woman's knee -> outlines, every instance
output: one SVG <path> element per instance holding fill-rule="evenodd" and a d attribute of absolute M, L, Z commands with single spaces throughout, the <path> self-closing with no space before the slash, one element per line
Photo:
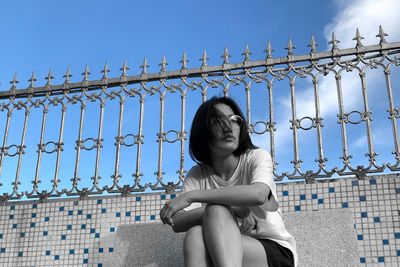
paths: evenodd
<path fill-rule="evenodd" d="M 218 204 L 208 204 L 206 207 L 206 208 L 203 215 L 203 220 L 217 220 L 217 221 L 230 219 L 233 218 L 232 212 L 229 206 L 222 205 Z"/>

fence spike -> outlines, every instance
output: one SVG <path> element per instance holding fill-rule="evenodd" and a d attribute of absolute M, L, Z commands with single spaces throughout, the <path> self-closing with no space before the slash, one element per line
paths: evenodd
<path fill-rule="evenodd" d="M 122 77 L 126 78 L 127 76 L 127 72 L 129 69 L 128 64 L 127 66 L 127 62 L 125 59 L 123 65 L 120 69 L 122 71 L 121 78 L 124 78 Z"/>
<path fill-rule="evenodd" d="M 332 45 L 332 50 L 331 48 L 332 52 L 334 50 L 338 50 L 338 45 L 336 44 L 340 43 L 340 41 L 336 39 L 335 33 L 333 32 L 332 34 L 331 41 L 330 41 L 327 43 Z"/>
<path fill-rule="evenodd" d="M 207 66 L 207 61 L 209 58 L 207 56 L 206 48 L 205 50 L 204 48 L 202 58 L 199 60 L 202 61 L 202 66 L 200 67 L 207 67 L 208 65 Z"/>
<path fill-rule="evenodd" d="M 307 46 L 311 48 L 310 54 L 311 53 L 316 53 L 317 51 L 316 47 L 319 46 L 318 43 L 316 43 L 314 35 L 311 36 L 310 44 Z"/>
<path fill-rule="evenodd" d="M 249 48 L 248 44 L 246 44 L 246 47 L 243 53 L 242 54 L 244 57 L 244 62 L 246 61 L 250 61 L 250 55 L 252 54 Z"/>
<path fill-rule="evenodd" d="M 288 56 L 294 55 L 293 54 L 293 50 L 296 48 L 293 44 L 291 38 L 289 38 L 287 48 L 284 49 L 288 50 Z"/>
<path fill-rule="evenodd" d="M 52 83 L 51 83 L 54 78 L 52 74 L 51 70 L 50 68 L 47 76 L 47 77 L 44 78 L 47 80 L 45 87 L 47 88 L 51 87 Z"/>
<path fill-rule="evenodd" d="M 266 59 L 272 58 L 272 53 L 274 50 L 272 49 L 270 41 L 268 41 L 267 44 L 267 46 L 265 50 L 263 51 L 267 54 Z"/>
<path fill-rule="evenodd" d="M 357 42 L 356 44 L 356 48 L 361 48 L 363 45 L 361 41 L 361 40 L 365 38 L 361 36 L 358 27 L 356 30 L 356 36 L 351 40 L 355 40 Z"/>
<path fill-rule="evenodd" d="M 223 58 L 223 64 L 229 64 L 229 57 L 231 57 L 231 55 L 229 53 L 227 46 L 225 46 L 223 55 L 220 57 Z"/>
<path fill-rule="evenodd" d="M 160 73 L 164 73 L 168 70 L 166 70 L 166 66 L 168 65 L 166 58 L 166 57 L 167 56 L 163 55 L 161 63 L 158 65 L 161 66 L 161 67 Z"/>
<path fill-rule="evenodd" d="M 64 76 L 63 74 L 63 78 L 65 78 L 65 79 L 64 83 L 66 84 L 70 83 L 70 79 L 72 76 L 70 70 L 70 66 L 68 66 L 66 72 Z"/>
<path fill-rule="evenodd" d="M 88 65 L 86 65 L 85 68 L 84 72 L 81 74 L 84 76 L 83 81 L 88 81 L 90 73 Z"/>
<path fill-rule="evenodd" d="M 13 77 L 12 81 L 10 81 L 11 86 L 10 91 L 14 91 L 18 88 L 17 87 L 16 85 L 20 82 L 17 80 L 17 73 L 15 73 Z"/>
<path fill-rule="evenodd" d="M 142 68 L 142 73 L 141 73 L 142 75 L 147 74 L 147 69 L 149 66 L 147 63 L 147 58 L 145 57 L 143 61 L 143 64 L 139 67 Z"/>
<path fill-rule="evenodd" d="M 388 36 L 388 34 L 384 32 L 383 28 L 380 24 L 379 29 L 379 34 L 375 36 L 380 38 L 380 42 L 379 44 L 387 43 L 386 38 L 385 40 L 385 36 Z"/>
<path fill-rule="evenodd" d="M 184 50 L 181 61 L 179 63 L 183 64 L 182 65 L 181 68 L 183 71 L 183 69 L 187 69 L 187 63 L 188 61 L 187 56 L 185 51 Z"/>
<path fill-rule="evenodd" d="M 108 73 L 111 71 L 108 69 L 108 65 L 106 61 L 103 69 L 101 72 L 102 73 L 103 73 L 102 81 L 103 80 L 108 80 Z"/>
<path fill-rule="evenodd" d="M 28 80 L 29 84 L 29 88 L 33 88 L 34 87 L 34 83 L 37 81 L 35 73 L 35 71 L 33 71 L 30 79 Z"/>

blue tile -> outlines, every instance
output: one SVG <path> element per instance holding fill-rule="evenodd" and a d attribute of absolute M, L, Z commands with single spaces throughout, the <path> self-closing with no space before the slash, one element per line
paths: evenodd
<path fill-rule="evenodd" d="M 37 216 L 37 214 L 36 213 L 32 213 L 31 216 L 31 218 L 36 218 Z"/>
<path fill-rule="evenodd" d="M 102 263 L 98 263 L 98 267 L 102 267 L 103 266 Z"/>
<path fill-rule="evenodd" d="M 380 263 L 384 263 L 385 262 L 384 257 L 385 256 L 382 256 L 378 257 L 378 262 Z"/>
<path fill-rule="evenodd" d="M 383 239 L 382 241 L 383 245 L 389 245 L 389 240 L 387 239 Z"/>
<path fill-rule="evenodd" d="M 120 212 L 116 212 L 115 216 L 117 217 L 121 217 L 121 216 Z"/>
<path fill-rule="evenodd" d="M 155 220 L 156 219 L 155 215 L 151 215 L 150 218 L 150 220 Z"/>
<path fill-rule="evenodd" d="M 358 186 L 359 184 L 359 182 L 357 181 L 352 181 L 352 186 Z"/>
<path fill-rule="evenodd" d="M 141 201 L 141 197 L 136 197 L 136 201 L 139 202 Z"/>
<path fill-rule="evenodd" d="M 372 179 L 368 182 L 372 185 L 376 185 L 376 179 Z"/>
<path fill-rule="evenodd" d="M 348 202 L 343 202 L 342 204 L 342 208 L 348 208 L 349 206 L 348 207 Z"/>
<path fill-rule="evenodd" d="M 20 232 L 20 237 L 23 238 L 25 237 L 25 233 L 23 231 L 21 234 Z"/>
<path fill-rule="evenodd" d="M 301 211 L 301 206 L 297 205 L 295 205 L 295 211 Z"/>
<path fill-rule="evenodd" d="M 365 196 L 360 196 L 359 199 L 359 201 L 364 202 L 366 201 L 366 196 L 364 195 Z"/>
<path fill-rule="evenodd" d="M 361 235 L 357 235 L 357 239 L 361 241 L 362 239 L 363 241 L 363 235 L 359 234 Z"/>
<path fill-rule="evenodd" d="M 305 200 L 306 199 L 306 195 L 305 194 L 301 194 L 300 196 L 300 200 Z"/>
<path fill-rule="evenodd" d="M 102 208 L 101 211 L 101 213 L 104 213 L 102 214 L 106 213 L 107 209 L 106 208 Z"/>
<path fill-rule="evenodd" d="M 137 216 L 135 216 L 135 221 L 140 221 L 141 220 L 141 216 L 139 215 Z"/>
<path fill-rule="evenodd" d="M 110 232 L 115 232 L 115 228 L 113 227 L 111 227 L 110 230 Z"/>
<path fill-rule="evenodd" d="M 45 217 L 44 220 L 46 222 L 50 221 L 50 218 L 49 217 Z"/>
<path fill-rule="evenodd" d="M 363 218 L 367 218 L 368 217 L 368 213 L 366 212 L 361 212 L 361 217 Z"/>
<path fill-rule="evenodd" d="M 131 211 L 130 213 L 129 211 L 125 213 L 126 218 L 127 217 L 130 217 L 131 215 Z"/>
<path fill-rule="evenodd" d="M 360 263 L 366 263 L 366 261 L 365 257 L 360 257 Z"/>
<path fill-rule="evenodd" d="M 335 192 L 335 188 L 333 187 L 329 187 L 328 192 L 330 193 L 334 193 Z"/>
<path fill-rule="evenodd" d="M 324 199 L 318 199 L 318 204 L 323 204 L 324 203 Z"/>
<path fill-rule="evenodd" d="M 87 248 L 84 249 L 84 254 L 88 254 L 89 253 L 89 249 Z"/>
<path fill-rule="evenodd" d="M 396 194 L 400 194 L 400 188 L 396 188 Z"/>
<path fill-rule="evenodd" d="M 97 202 L 97 204 L 102 204 L 102 199 L 98 199 Z"/>
<path fill-rule="evenodd" d="M 96 233 L 95 236 L 95 238 L 100 238 L 100 233 Z"/>
<path fill-rule="evenodd" d="M 88 264 L 88 259 L 83 259 L 83 264 Z"/>
<path fill-rule="evenodd" d="M 77 206 L 79 203 L 79 201 L 74 201 L 73 204 L 75 206 Z"/>
<path fill-rule="evenodd" d="M 318 195 L 316 194 L 312 194 L 312 199 L 317 199 L 318 197 Z"/>
<path fill-rule="evenodd" d="M 59 260 L 60 258 L 60 256 L 59 255 L 55 255 L 54 258 L 54 260 Z"/>
<path fill-rule="evenodd" d="M 73 210 L 69 210 L 68 212 L 68 216 L 72 216 L 73 214 Z"/>
<path fill-rule="evenodd" d="M 18 257 L 23 257 L 23 252 L 18 252 Z"/>
<path fill-rule="evenodd" d="M 172 199 L 176 198 L 176 194 L 171 194 L 170 197 Z"/>
<path fill-rule="evenodd" d="M 66 240 L 66 235 L 61 235 L 61 240 Z"/>
<path fill-rule="evenodd" d="M 30 227 L 33 228 L 36 226 L 36 223 L 32 222 L 31 224 L 30 222 Z"/>
<path fill-rule="evenodd" d="M 99 253 L 103 253 L 104 249 L 103 248 L 99 248 Z"/>
<path fill-rule="evenodd" d="M 381 222 L 380 217 L 374 217 L 374 222 L 376 223 L 380 223 Z"/>
<path fill-rule="evenodd" d="M 64 207 L 62 206 L 60 207 L 59 208 L 60 213 L 62 211 L 64 211 Z"/>
<path fill-rule="evenodd" d="M 161 195 L 160 198 L 161 196 L 161 200 L 165 200 L 166 199 L 166 195 Z"/>
<path fill-rule="evenodd" d="M 48 250 L 45 252 L 45 256 L 46 254 L 47 256 L 51 254 L 51 252 L 52 251 Z"/>
<path fill-rule="evenodd" d="M 36 209 L 37 208 L 37 204 L 33 204 L 32 207 L 32 209 Z"/>
<path fill-rule="evenodd" d="M 48 236 L 48 231 L 43 231 L 43 236 Z"/>
<path fill-rule="evenodd" d="M 91 228 L 90 231 L 91 234 L 95 233 L 97 231 L 93 228 Z"/>
<path fill-rule="evenodd" d="M 13 229 L 16 229 L 18 226 L 18 224 L 13 224 Z"/>
<path fill-rule="evenodd" d="M 400 257 L 400 250 L 397 250 L 397 256 Z"/>
<path fill-rule="evenodd" d="M 9 220 L 13 220 L 14 219 L 14 215 L 9 215 Z"/>
<path fill-rule="evenodd" d="M 72 225 L 70 224 L 68 225 L 67 226 L 67 230 L 72 230 Z"/>
<path fill-rule="evenodd" d="M 78 210 L 78 213 L 76 214 L 81 215 L 83 214 L 83 210 Z"/>
<path fill-rule="evenodd" d="M 13 204 L 11 207 L 10 205 L 10 210 L 15 210 L 15 206 Z"/>
<path fill-rule="evenodd" d="M 70 249 L 69 252 L 69 254 L 74 254 L 75 253 L 74 249 Z"/>
<path fill-rule="evenodd" d="M 284 196 L 288 196 L 288 191 L 286 190 L 282 192 L 283 197 Z"/>
<path fill-rule="evenodd" d="M 81 227 L 81 229 L 86 229 L 86 224 L 82 224 Z"/>
<path fill-rule="evenodd" d="M 5 253 L 6 252 L 6 248 L 0 248 L 0 253 Z"/>
<path fill-rule="evenodd" d="M 86 219 L 91 219 L 92 217 L 92 215 L 91 214 L 87 214 L 86 217 Z"/>
<path fill-rule="evenodd" d="M 4 238 L 3 237 L 3 234 L 0 234 L 0 239 Z"/>
<path fill-rule="evenodd" d="M 113 247 L 110 247 L 108 251 L 111 253 L 113 252 Z"/>
<path fill-rule="evenodd" d="M 396 239 L 400 239 L 400 232 L 396 232 L 398 233 L 394 233 L 394 235 Z"/>

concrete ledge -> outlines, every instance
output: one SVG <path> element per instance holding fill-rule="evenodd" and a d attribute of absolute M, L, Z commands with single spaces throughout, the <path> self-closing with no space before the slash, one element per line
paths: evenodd
<path fill-rule="evenodd" d="M 331 210 L 307 212 L 285 213 L 284 218 L 288 231 L 295 236 L 298 249 L 300 266 L 310 267 L 315 266 L 357 266 L 358 251 L 352 211 L 345 209 L 339 209 L 337 210 Z M 184 234 L 175 234 L 170 227 L 157 223 L 151 224 L 142 224 L 120 225 L 113 241 L 115 250 L 111 257 L 103 260 L 113 266 L 117 266 L 174 267 L 183 266 L 182 245 Z"/>

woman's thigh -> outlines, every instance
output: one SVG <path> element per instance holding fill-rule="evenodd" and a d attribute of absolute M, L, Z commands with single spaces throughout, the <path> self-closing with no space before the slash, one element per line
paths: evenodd
<path fill-rule="evenodd" d="M 263 246 L 257 239 L 244 235 L 242 235 L 243 257 L 243 267 L 268 267 L 267 258 L 264 247 Z"/>

